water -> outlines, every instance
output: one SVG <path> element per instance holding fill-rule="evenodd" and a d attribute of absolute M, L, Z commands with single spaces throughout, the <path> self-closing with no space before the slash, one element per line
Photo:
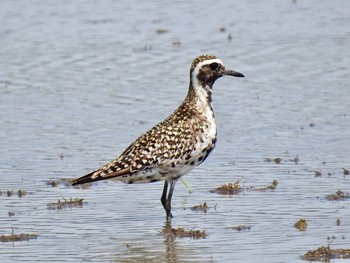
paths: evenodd
<path fill-rule="evenodd" d="M 324 197 L 338 190 L 349 191 L 349 176 L 344 176 L 342 168 L 350 168 L 349 66 L 350 58 L 349 3 L 345 0 L 334 3 L 327 1 L 221 1 L 214 4 L 209 1 L 162 1 L 150 3 L 135 1 L 47 1 L 2 1 L 0 12 L 0 191 L 24 189 L 28 194 L 23 197 L 1 195 L 0 235 L 14 233 L 37 233 L 39 237 L 28 242 L 0 243 L 1 262 L 146 262 L 301 262 L 301 257 L 307 250 L 328 244 L 328 237 L 336 237 L 331 246 L 335 248 L 350 248 L 349 201 L 329 202 Z M 224 78 L 215 83 L 213 96 L 218 128 L 218 145 L 207 161 L 184 178 L 193 190 L 191 195 L 179 181 L 174 194 L 172 227 L 206 230 L 207 239 L 167 238 L 159 233 L 165 224 L 165 214 L 159 200 L 163 183 L 133 185 L 111 182 L 101 182 L 87 189 L 77 189 L 60 185 L 54 188 L 46 184 L 48 180 L 77 177 L 98 167 L 117 155 L 140 134 L 170 114 L 183 99 L 187 91 L 189 66 L 193 58 L 202 53 L 218 55 L 227 66 L 246 75 L 246 79 Z M 257 192 L 248 190 L 236 196 L 222 196 L 208 192 L 219 185 L 238 180 L 245 188 L 266 186 L 276 179 L 279 183 L 275 191 Z M 48 210 L 46 205 L 63 197 L 84 198 L 84 207 Z M 194 212 L 189 208 L 205 201 L 212 208 L 206 213 Z M 307 218 L 308 226 L 302 233 L 292 225 L 302 217 Z M 226 227 L 250 225 L 251 231 L 236 232 Z M 276 157 L 283 158 L 280 165 L 263 159 Z M 322 176 L 314 178 L 315 171 L 321 171 Z M 297 165 L 292 161 L 297 155 L 300 160 Z M 8 211 L 14 212 L 16 216 L 8 217 Z M 157 33 L 157 29 L 166 29 L 165 33 Z M 340 226 L 336 226 L 336 219 L 342 220 Z"/>

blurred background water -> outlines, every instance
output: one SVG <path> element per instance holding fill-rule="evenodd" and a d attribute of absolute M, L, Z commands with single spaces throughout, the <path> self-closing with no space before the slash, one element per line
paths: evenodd
<path fill-rule="evenodd" d="M 349 176 L 343 175 L 343 168 L 350 169 L 350 95 L 349 91 L 350 55 L 350 1 L 301 1 L 179 1 L 79 1 L 3 0 L 0 5 L 0 155 L 0 235 L 15 233 L 37 233 L 39 238 L 26 242 L 0 243 L 1 262 L 256 262 L 299 262 L 306 251 L 332 242 L 334 248 L 350 248 L 350 219 L 349 201 L 329 202 L 324 197 L 338 190 L 349 192 Z M 205 230 L 208 235 L 206 239 L 168 238 L 159 233 L 165 224 L 165 215 L 159 200 L 163 184 L 126 185 L 114 182 L 101 182 L 86 189 L 78 189 L 61 184 L 56 187 L 46 184 L 50 180 L 78 177 L 98 167 L 116 156 L 140 134 L 169 115 L 181 102 L 187 93 L 190 62 L 203 52 L 221 57 L 227 67 L 243 73 L 246 79 L 222 78 L 215 84 L 213 97 L 218 129 L 218 145 L 207 161 L 184 178 L 193 190 L 192 194 L 180 183 L 175 187 L 172 227 Z M 220 185 L 239 180 L 248 190 L 236 196 L 223 196 L 208 192 Z M 48 209 L 47 204 L 61 199 L 66 198 L 84 198 L 84 206 L 57 210 Z M 249 191 L 250 187 L 268 186 L 274 179 L 279 183 L 276 190 L 263 192 Z M 205 201 L 211 207 L 207 213 L 195 212 L 189 208 Z M 308 220 L 307 231 L 299 231 L 292 226 L 300 217 Z M 28 193 L 21 198 L 16 195 L 6 196 L 6 190 L 24 190 Z M 238 232 L 227 227 L 249 225 L 251 230 Z M 265 161 L 277 157 L 282 159 L 280 164 Z M 298 165 L 292 160 L 298 156 Z M 16 215 L 9 217 L 9 210 Z M 315 171 L 322 175 L 315 177 Z"/>

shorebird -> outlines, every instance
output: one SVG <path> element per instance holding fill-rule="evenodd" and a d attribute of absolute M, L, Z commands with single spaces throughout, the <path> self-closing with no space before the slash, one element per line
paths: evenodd
<path fill-rule="evenodd" d="M 235 71 L 226 69 L 222 61 L 215 56 L 209 55 L 201 55 L 196 58 L 191 65 L 190 72 L 190 80 L 188 94 L 180 106 L 167 118 L 139 137 L 125 149 L 120 156 L 109 162 L 96 170 L 81 177 L 73 181 L 72 185 L 75 185 L 113 178 L 125 183 L 143 183 L 156 182 L 161 180 L 165 181 L 161 198 L 161 202 L 165 210 L 167 219 L 172 218 L 171 207 L 171 201 L 175 185 L 179 178 L 188 173 L 196 166 L 202 163 L 212 151 L 215 146 L 217 138 L 217 129 L 212 104 L 212 90 L 214 82 L 219 78 L 225 75 L 239 77 L 244 77 L 244 75 Z"/>

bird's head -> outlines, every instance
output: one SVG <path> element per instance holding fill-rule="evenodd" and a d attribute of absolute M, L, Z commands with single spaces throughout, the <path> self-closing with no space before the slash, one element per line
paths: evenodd
<path fill-rule="evenodd" d="M 244 75 L 238 72 L 231 70 L 226 69 L 223 63 L 220 59 L 215 56 L 209 55 L 199 55 L 193 62 L 191 66 L 190 73 L 190 77 L 192 84 L 196 86 L 199 85 L 203 87 L 208 87 L 212 88 L 212 86 L 217 79 L 225 75 L 239 77 L 244 77 Z"/>

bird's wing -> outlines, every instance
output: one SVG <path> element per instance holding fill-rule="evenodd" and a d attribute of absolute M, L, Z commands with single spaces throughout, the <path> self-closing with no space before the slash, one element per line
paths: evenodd
<path fill-rule="evenodd" d="M 173 129 L 172 124 L 180 116 L 173 114 L 165 120 L 154 127 L 146 133 L 137 138 L 134 142 L 129 145 L 119 157 L 111 161 L 98 169 L 75 180 L 72 185 L 81 184 L 96 181 L 108 179 L 115 177 L 131 176 L 135 173 L 156 167 L 160 163 L 164 166 L 171 166 L 175 159 L 180 157 L 181 149 L 188 155 L 190 155 L 191 147 L 194 143 L 195 137 L 193 133 L 185 132 Z M 198 126 L 198 130 L 202 125 L 201 123 L 193 123 L 188 121 L 187 125 Z"/>
<path fill-rule="evenodd" d="M 106 164 L 98 169 L 83 176 L 73 181 L 72 185 L 76 185 L 81 184 L 114 178 L 114 177 L 131 176 L 133 173 L 154 167 L 157 163 L 156 153 L 149 151 L 149 145 L 151 142 L 143 139 L 144 135 L 142 135 L 136 140 L 128 146 L 120 156 Z"/>

